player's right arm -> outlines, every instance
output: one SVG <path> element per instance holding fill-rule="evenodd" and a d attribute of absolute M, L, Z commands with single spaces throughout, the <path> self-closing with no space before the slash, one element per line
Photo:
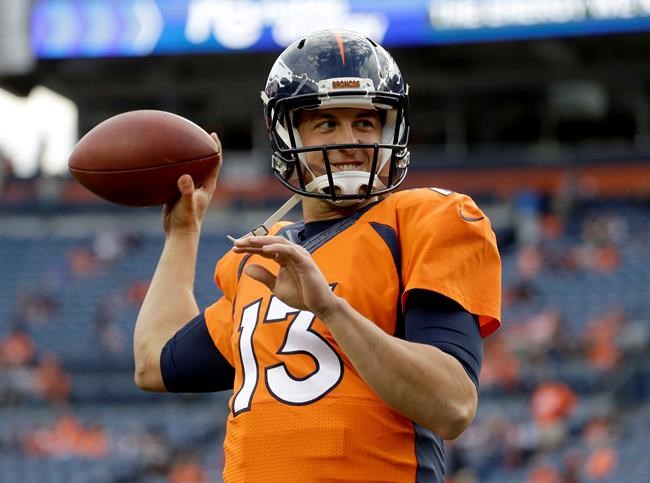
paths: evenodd
<path fill-rule="evenodd" d="M 161 372 L 160 358 L 163 347 L 187 322 L 195 318 L 200 312 L 194 296 L 193 289 L 201 225 L 211 198 L 215 191 L 220 162 L 200 188 L 195 188 L 192 179 L 188 174 L 179 177 L 178 186 L 181 196 L 177 202 L 172 205 L 165 205 L 163 220 L 166 238 L 161 256 L 137 318 L 134 334 L 135 383 L 143 389 L 153 391 L 166 391 Z M 218 142 L 215 134 L 213 138 Z"/>

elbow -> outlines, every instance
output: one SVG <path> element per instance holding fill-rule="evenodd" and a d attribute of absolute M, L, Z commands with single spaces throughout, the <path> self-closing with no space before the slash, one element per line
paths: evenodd
<path fill-rule="evenodd" d="M 439 433 L 440 437 L 446 440 L 453 440 L 459 437 L 470 425 L 474 418 L 474 413 L 470 413 L 469 411 L 463 411 L 457 410 L 455 415 L 450 418 Z"/>
<path fill-rule="evenodd" d="M 146 368 L 141 365 L 136 364 L 136 368 L 134 374 L 134 382 L 141 390 L 156 392 L 162 392 L 166 391 L 159 368 L 157 371 L 150 368 Z"/>
<path fill-rule="evenodd" d="M 454 407 L 449 413 L 444 425 L 439 429 L 438 434 L 440 437 L 446 440 L 453 440 L 459 437 L 469 426 L 472 422 L 476 413 L 477 403 L 476 398 L 471 398 L 470 400 L 457 404 Z"/>
<path fill-rule="evenodd" d="M 135 361 L 134 382 L 139 388 L 146 391 L 161 392 L 166 391 L 162 376 L 159 358 L 149 354 L 150 351 L 143 349 L 139 350 L 135 349 Z"/>
<path fill-rule="evenodd" d="M 149 382 L 147 376 L 146 371 L 136 368 L 135 372 L 134 373 L 134 381 L 137 386 L 141 389 L 144 390 L 148 390 L 149 386 Z"/>

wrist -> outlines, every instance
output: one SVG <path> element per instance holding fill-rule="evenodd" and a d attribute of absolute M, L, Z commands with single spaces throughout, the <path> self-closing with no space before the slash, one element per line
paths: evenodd
<path fill-rule="evenodd" d="M 163 257 L 166 261 L 170 256 L 174 259 L 179 257 L 190 262 L 195 258 L 198 251 L 200 233 L 187 231 L 174 230 L 174 231 L 167 232 L 163 249 Z"/>
<path fill-rule="evenodd" d="M 166 240 L 173 241 L 173 240 L 186 241 L 197 241 L 200 237 L 200 227 L 194 229 L 188 228 L 173 228 L 166 232 Z"/>
<path fill-rule="evenodd" d="M 339 318 L 345 311 L 349 306 L 346 300 L 332 293 L 332 297 L 329 302 L 325 306 L 318 310 L 315 314 L 318 318 L 326 324 L 335 320 Z"/>

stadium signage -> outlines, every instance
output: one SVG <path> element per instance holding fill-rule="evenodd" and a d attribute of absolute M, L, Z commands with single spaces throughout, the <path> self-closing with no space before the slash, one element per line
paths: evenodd
<path fill-rule="evenodd" d="M 461 29 L 494 28 L 522 25 L 533 25 L 582 21 L 586 20 L 629 19 L 640 16 L 650 15 L 650 0 L 431 0 L 429 11 L 431 26 L 438 29 Z"/>
<path fill-rule="evenodd" d="M 189 0 L 185 36 L 188 41 L 198 44 L 208 41 L 211 36 L 220 44 L 229 49 L 246 49 L 255 46 L 263 37 L 267 30 L 270 34 L 271 39 L 277 46 L 287 46 L 297 38 L 317 30 L 331 27 L 359 31 L 378 41 L 383 40 L 389 21 L 381 10 L 368 12 L 353 12 L 352 7 L 355 2 L 344 0 L 265 0 L 258 1 L 244 0 L 221 0 L 217 1 Z"/>
<path fill-rule="evenodd" d="M 36 57 L 44 58 L 134 56 L 211 52 L 279 50 L 304 34 L 323 28 L 333 28 L 357 30 L 389 47 L 505 40 L 509 39 L 598 34 L 633 31 L 650 30 L 650 0 L 399 0 L 258 0 L 96 0 L 85 2 L 74 0 L 34 0 L 31 17 L 31 44 Z"/>

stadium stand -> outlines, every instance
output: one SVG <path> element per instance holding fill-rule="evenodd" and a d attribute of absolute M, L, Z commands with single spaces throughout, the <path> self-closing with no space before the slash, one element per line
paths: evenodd
<path fill-rule="evenodd" d="M 630 199 L 596 198 L 577 202 L 567 218 L 542 207 L 549 206 L 549 197 L 541 197 L 532 213 L 534 235 L 524 234 L 531 221 L 519 218 L 498 228 L 504 264 L 504 322 L 501 330 L 486 341 L 486 358 L 481 379 L 481 403 L 476 421 L 460 439 L 449 443 L 449 482 L 647 481 L 648 461 L 641 457 L 650 427 L 650 371 L 644 361 L 650 345 L 650 276 L 646 228 L 650 220 L 648 203 Z M 91 234 L 13 236 L 5 230 L 0 238 L 0 359 L 2 366 L 0 412 L 0 472 L 5 482 L 54 482 L 191 481 L 220 481 L 221 441 L 227 408 L 225 395 L 162 395 L 138 391 L 132 380 L 131 334 L 134 320 L 162 242 L 161 236 L 146 231 L 121 231 L 117 224 Z M 198 303 L 206 305 L 219 294 L 211 279 L 214 259 L 229 247 L 225 235 L 239 230 L 222 225 L 206 234 L 201 247 L 197 288 Z M 513 214 L 522 205 L 521 197 L 512 196 L 508 205 Z"/>

